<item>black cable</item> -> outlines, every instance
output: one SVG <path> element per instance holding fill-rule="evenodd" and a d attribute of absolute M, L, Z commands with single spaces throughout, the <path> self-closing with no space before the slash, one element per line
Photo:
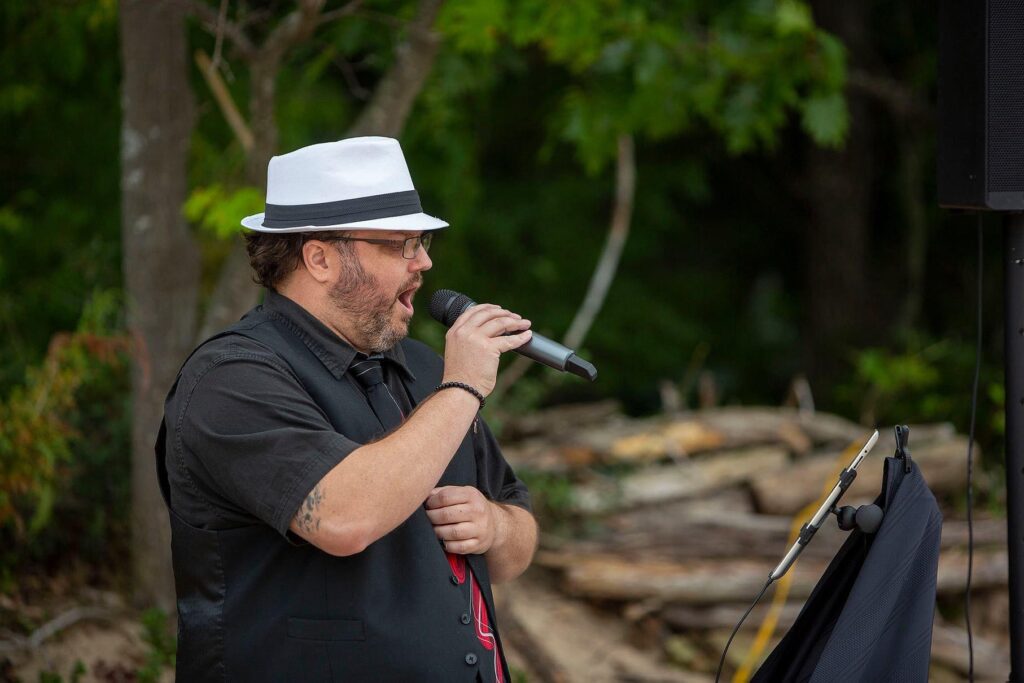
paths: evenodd
<path fill-rule="evenodd" d="M 969 438 L 967 454 L 967 513 L 968 535 L 968 563 L 965 594 L 965 615 L 969 656 L 968 680 L 973 683 L 973 671 L 974 661 L 970 611 L 970 594 L 973 565 L 973 494 L 972 490 L 973 468 L 972 454 L 975 432 L 977 400 L 981 360 L 982 336 L 983 266 L 983 216 L 979 212 L 977 223 L 978 262 L 976 356 L 973 384 L 970 417 Z"/>
<path fill-rule="evenodd" d="M 747 617 L 765 593 L 772 582 L 771 577 L 768 580 L 749 608 L 748 608 L 734 628 L 726 644 L 721 657 L 716 674 L 715 683 L 719 683 L 720 677 L 725 660 L 727 652 L 736 634 Z"/>

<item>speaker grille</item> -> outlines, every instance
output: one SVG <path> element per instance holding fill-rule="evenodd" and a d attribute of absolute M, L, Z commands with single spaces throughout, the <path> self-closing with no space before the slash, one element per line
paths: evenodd
<path fill-rule="evenodd" d="M 1024 0 L 989 0 L 988 30 L 987 149 L 988 192 L 1024 192 Z"/>

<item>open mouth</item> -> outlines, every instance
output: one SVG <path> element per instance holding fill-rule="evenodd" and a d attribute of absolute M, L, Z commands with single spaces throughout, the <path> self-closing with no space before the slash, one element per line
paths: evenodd
<path fill-rule="evenodd" d="M 410 316 L 414 310 L 412 300 L 418 287 L 413 287 L 401 293 L 398 297 L 399 303 L 409 312 Z"/>

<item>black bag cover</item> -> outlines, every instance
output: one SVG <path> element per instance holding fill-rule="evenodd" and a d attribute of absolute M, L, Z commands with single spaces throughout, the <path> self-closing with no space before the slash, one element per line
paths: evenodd
<path fill-rule="evenodd" d="M 840 682 L 927 681 L 936 593 L 936 580 L 942 519 L 934 497 L 914 462 L 906 473 L 903 460 L 890 457 L 885 460 L 882 490 L 875 502 L 886 512 L 880 529 L 872 536 L 855 529 L 836 555 L 805 604 L 793 626 L 751 679 L 755 683 L 800 682 L 827 683 Z"/>

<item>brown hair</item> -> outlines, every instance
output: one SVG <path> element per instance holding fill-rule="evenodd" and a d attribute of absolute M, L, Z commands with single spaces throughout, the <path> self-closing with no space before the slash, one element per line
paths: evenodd
<path fill-rule="evenodd" d="M 323 231 L 292 233 L 270 233 L 247 230 L 244 234 L 254 282 L 269 289 L 274 289 L 294 271 L 298 268 L 302 261 L 302 248 L 305 242 L 314 239 L 326 241 L 336 238 L 348 236 L 348 231 Z M 351 245 L 346 242 L 337 242 L 341 249 L 350 249 Z"/>

